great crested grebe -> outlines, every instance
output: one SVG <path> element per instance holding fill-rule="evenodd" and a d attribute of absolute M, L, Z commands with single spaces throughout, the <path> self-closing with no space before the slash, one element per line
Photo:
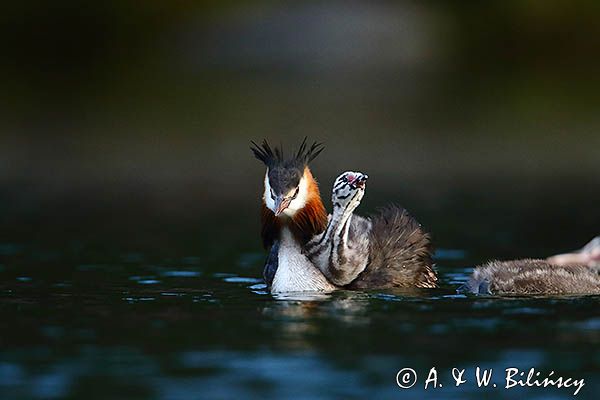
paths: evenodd
<path fill-rule="evenodd" d="M 528 259 L 505 261 L 492 261 L 475 268 L 468 282 L 459 290 L 476 294 L 523 295 L 563 295 L 600 294 L 600 235 L 580 250 L 570 253 L 562 254 L 550 257 L 545 260 L 537 259 Z"/>
<path fill-rule="evenodd" d="M 310 239 L 324 231 L 327 224 L 328 216 L 321 200 L 319 189 L 308 165 L 323 150 L 323 146 L 315 142 L 308 148 L 305 138 L 294 157 L 285 159 L 280 148 L 271 149 L 266 140 L 260 146 L 253 142 L 252 150 L 256 158 L 263 162 L 267 168 L 264 179 L 264 189 L 261 208 L 262 224 L 261 234 L 264 247 L 270 251 L 265 268 L 264 277 L 272 292 L 313 291 L 330 291 L 337 289 L 306 256 L 303 252 L 303 247 Z"/>
<path fill-rule="evenodd" d="M 273 292 L 300 291 L 330 291 L 340 287 L 356 289 L 399 287 L 416 287 L 427 288 L 436 287 L 437 278 L 431 267 L 431 261 L 429 237 L 406 211 L 398 207 L 390 207 L 372 221 L 352 214 L 364 193 L 366 176 L 359 173 L 343 174 L 335 182 L 333 192 L 334 213 L 328 217 L 322 202 L 317 184 L 313 177 L 308 165 L 323 149 L 322 145 L 315 143 L 308 148 L 305 139 L 294 157 L 285 159 L 280 148 L 272 149 L 265 140 L 260 147 L 253 142 L 253 153 L 268 167 L 265 175 L 262 208 L 262 237 L 264 246 L 270 250 L 264 273 L 265 280 Z"/>
<path fill-rule="evenodd" d="M 380 214 L 369 219 L 353 214 L 364 194 L 368 176 L 359 172 L 348 171 L 340 175 L 334 183 L 332 195 L 333 211 L 326 230 L 308 243 L 305 250 L 311 260 L 332 283 L 351 289 L 366 289 L 399 287 L 424 288 L 436 288 L 437 277 L 432 267 L 431 248 L 429 237 L 422 229 L 419 223 L 402 208 L 397 206 L 390 206 L 382 210 Z"/>

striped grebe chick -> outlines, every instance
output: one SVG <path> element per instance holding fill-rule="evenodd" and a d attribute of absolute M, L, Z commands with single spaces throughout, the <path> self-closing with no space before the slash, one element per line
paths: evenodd
<path fill-rule="evenodd" d="M 366 289 L 402 287 L 433 288 L 437 287 L 437 277 L 432 267 L 431 248 L 429 236 L 423 230 L 418 222 L 401 207 L 393 206 L 384 209 L 380 214 L 369 219 L 353 214 L 365 193 L 367 174 L 349 171 L 340 175 L 335 181 L 332 193 L 333 213 L 329 218 L 326 230 L 308 243 L 305 250 L 311 260 L 332 283 L 351 289 Z"/>
<path fill-rule="evenodd" d="M 264 247 L 270 252 L 265 266 L 264 277 L 272 292 L 315 291 L 331 291 L 336 288 L 306 256 L 303 252 L 303 246 L 313 237 L 323 232 L 326 228 L 328 217 L 320 196 L 318 185 L 309 168 L 309 163 L 316 158 L 323 149 L 322 145 L 315 142 L 309 148 L 305 138 L 295 155 L 290 158 L 285 158 L 281 148 L 272 149 L 265 140 L 260 146 L 253 142 L 252 150 L 256 158 L 263 162 L 267 168 L 264 179 L 264 189 L 261 208 L 262 222 L 261 235 Z"/>
<path fill-rule="evenodd" d="M 323 233 L 314 237 L 306 246 L 306 252 L 310 259 L 330 281 L 339 286 L 347 285 L 357 278 L 360 273 L 364 271 L 369 259 L 369 233 L 372 227 L 371 220 L 352 214 L 360 203 L 365 191 L 367 175 L 357 172 L 345 172 L 337 178 L 334 183 L 332 197 L 333 213 L 329 216 L 327 228 Z"/>
<path fill-rule="evenodd" d="M 562 254 L 550 257 L 545 260 L 537 259 L 528 259 L 505 261 L 491 261 L 475 268 L 469 280 L 460 290 L 476 294 L 521 295 L 573 295 L 600 294 L 600 235 L 580 250 L 570 253 Z"/>

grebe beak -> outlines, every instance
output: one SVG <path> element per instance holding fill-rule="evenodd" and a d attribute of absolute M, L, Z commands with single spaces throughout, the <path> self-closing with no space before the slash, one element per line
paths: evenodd
<path fill-rule="evenodd" d="M 277 196 L 275 200 L 275 216 L 279 216 L 285 209 L 287 209 L 292 199 L 288 197 L 289 198 L 287 198 L 283 196 Z"/>
<path fill-rule="evenodd" d="M 352 183 L 355 187 L 363 189 L 365 188 L 366 182 L 368 178 L 368 175 L 365 174 L 355 179 Z"/>

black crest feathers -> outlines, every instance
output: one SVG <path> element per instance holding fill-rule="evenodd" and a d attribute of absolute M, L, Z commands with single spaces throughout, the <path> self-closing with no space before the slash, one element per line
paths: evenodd
<path fill-rule="evenodd" d="M 281 146 L 279 147 L 272 148 L 265 139 L 260 146 L 255 141 L 251 141 L 252 144 L 251 149 L 255 157 L 269 167 L 286 162 L 286 161 L 306 165 L 313 161 L 324 149 L 324 145 L 315 141 L 309 147 L 307 144 L 307 139 L 305 136 L 297 152 L 291 160 L 284 160 L 283 151 Z"/>
<path fill-rule="evenodd" d="M 277 162 L 281 162 L 283 160 L 283 156 L 281 151 L 279 148 L 275 148 L 275 153 L 271 147 L 266 140 L 263 140 L 262 145 L 259 146 L 256 142 L 252 141 L 251 140 L 252 146 L 250 147 L 256 158 L 264 163 L 265 165 L 270 166 Z"/>

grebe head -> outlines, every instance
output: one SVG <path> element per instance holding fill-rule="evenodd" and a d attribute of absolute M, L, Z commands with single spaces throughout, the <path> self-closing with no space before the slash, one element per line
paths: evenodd
<path fill-rule="evenodd" d="M 260 146 L 253 142 L 252 150 L 256 158 L 263 162 L 267 168 L 264 179 L 264 189 L 263 200 L 266 207 L 273 212 L 276 217 L 293 217 L 297 212 L 305 207 L 316 188 L 316 183 L 307 165 L 318 156 L 323 149 L 323 144 L 315 142 L 309 147 L 305 137 L 296 154 L 290 158 L 284 158 L 282 148 L 277 148 L 272 149 L 265 139 Z M 318 189 L 315 194 L 318 196 Z"/>
<path fill-rule="evenodd" d="M 368 177 L 367 175 L 360 172 L 347 171 L 343 173 L 335 180 L 332 195 L 332 201 L 334 209 L 342 208 L 342 210 L 351 207 L 356 208 L 364 195 L 366 184 Z"/>

